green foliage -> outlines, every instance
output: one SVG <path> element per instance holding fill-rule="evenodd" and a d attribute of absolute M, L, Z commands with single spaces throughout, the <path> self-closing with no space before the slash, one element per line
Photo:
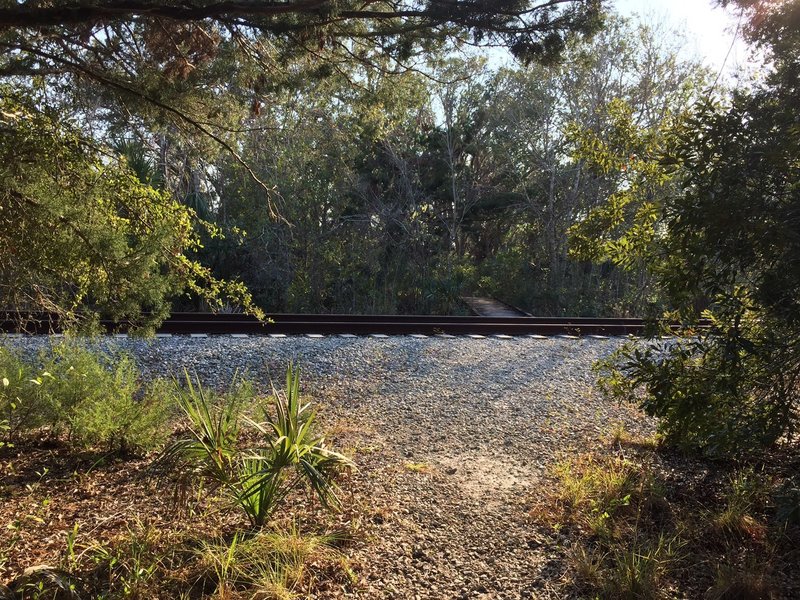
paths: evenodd
<path fill-rule="evenodd" d="M 353 0 L 340 0 L 310 6 L 298 1 L 282 6 L 254 4 L 231 7 L 201 2 L 168 2 L 153 6 L 119 6 L 110 0 L 86 2 L 55 1 L 45 7 L 0 4 L 0 26 L 9 32 L 2 37 L 7 72 L 15 75 L 37 73 L 28 62 L 35 57 L 49 66 L 77 74 L 89 69 L 101 85 L 134 91 L 148 82 L 177 87 L 197 70 L 217 71 L 226 64 L 220 58 L 233 54 L 240 64 L 262 64 L 272 57 L 278 65 L 298 56 L 322 60 L 310 74 L 318 78 L 328 75 L 340 66 L 382 60 L 393 66 L 403 66 L 414 56 L 468 43 L 477 46 L 504 46 L 522 61 L 554 62 L 572 35 L 593 33 L 602 25 L 602 3 L 591 0 L 569 0 L 557 6 L 540 5 L 530 0 L 515 1 L 496 6 L 470 3 L 366 6 Z M 68 47 L 70 60 L 51 54 L 52 47 L 38 39 L 33 32 L 48 26 L 59 28 L 58 43 Z M 95 36 L 99 30 L 103 32 L 116 53 L 102 45 L 94 52 L 101 64 L 91 65 L 92 53 L 72 37 L 78 35 Z M 292 74 L 276 69 L 272 79 L 290 78 Z M 251 40 L 251 45 L 241 48 L 236 41 Z M 117 80 L 107 81 L 105 77 L 121 72 Z M 268 77 L 260 86 L 276 85 Z M 221 85 L 222 72 L 212 83 Z M 134 55 L 136 47 L 146 50 Z M 136 65 L 145 75 L 133 70 Z M 104 28 L 96 24 L 104 19 Z"/>
<path fill-rule="evenodd" d="M 73 343 L 55 345 L 43 359 L 44 370 L 52 376 L 42 385 L 48 404 L 48 416 L 50 431 L 56 433 L 64 431 L 71 443 L 81 447 L 102 446 L 114 450 L 141 452 L 156 448 L 165 440 L 168 433 L 164 427 L 169 415 L 169 392 L 164 382 L 157 382 L 147 386 L 142 385 L 136 365 L 132 358 L 123 354 L 115 355 L 93 351 Z"/>
<path fill-rule="evenodd" d="M 267 421 L 262 424 L 251 422 L 262 435 L 267 445 L 257 449 L 241 462 L 236 499 L 255 526 L 262 526 L 279 503 L 283 501 L 296 485 L 296 481 L 305 481 L 315 493 L 325 508 L 339 505 L 333 476 L 340 470 L 353 464 L 346 457 L 327 448 L 324 437 L 316 434 L 313 428 L 315 416 L 309 405 L 302 402 L 299 385 L 299 370 L 295 370 L 290 366 L 287 371 L 285 391 L 273 390 L 272 412 L 267 414 Z"/>
<path fill-rule="evenodd" d="M 640 260 L 631 272 L 609 262 L 600 268 L 569 256 L 565 230 L 602 202 L 602 194 L 617 183 L 639 182 L 638 199 L 651 190 L 661 195 L 663 185 L 645 185 L 645 156 L 634 156 L 627 179 L 592 167 L 589 160 L 578 158 L 572 133 L 579 130 L 592 140 L 614 142 L 614 152 L 639 152 L 664 143 L 662 131 L 692 96 L 704 70 L 678 58 L 678 48 L 663 42 L 666 32 L 610 17 L 606 29 L 589 43 L 568 46 L 564 66 L 507 67 L 492 73 L 481 58 L 435 57 L 436 82 L 409 71 L 389 78 L 366 72 L 361 88 L 340 73 L 275 95 L 274 101 L 261 107 L 257 122 L 264 126 L 244 140 L 243 156 L 252 157 L 255 171 L 285 199 L 280 211 L 290 224 L 271 222 L 262 206 L 262 191 L 230 160 L 222 164 L 213 183 L 221 199 L 216 215 L 222 227 L 238 227 L 246 233 L 239 245 L 230 239 L 207 244 L 201 255 L 223 279 L 239 272 L 259 303 L 273 311 L 393 313 L 451 313 L 459 310 L 459 296 L 490 292 L 536 314 L 638 314 L 655 299 Z M 648 232 L 643 225 L 633 242 L 646 244 Z M 629 220 L 636 208 L 632 199 L 624 210 Z"/>
<path fill-rule="evenodd" d="M 369 237 L 370 221 L 353 210 L 370 184 L 369 154 L 389 143 L 401 122 L 410 138 L 426 135 L 407 126 L 432 119 L 415 108 L 429 95 L 418 72 L 407 65 L 412 56 L 445 56 L 467 41 L 478 46 L 503 45 L 523 61 L 554 62 L 571 39 L 597 32 L 603 20 L 598 0 L 568 0 L 544 7 L 527 0 L 496 7 L 468 3 L 404 6 L 381 4 L 382 18 L 353 0 L 304 4 L 238 6 L 234 21 L 224 5 L 202 2 L 120 10 L 115 4 L 58 2 L 45 6 L 0 6 L 0 77 L 4 82 L 0 110 L 0 292 L 14 308 L 53 311 L 75 318 L 86 311 L 150 329 L 164 318 L 173 300 L 199 307 L 222 308 L 231 303 L 258 312 L 238 278 L 242 270 L 261 304 L 330 310 L 352 309 L 358 298 L 380 288 L 370 304 L 379 310 L 395 308 L 397 288 L 423 289 L 414 299 L 429 300 L 411 261 L 396 258 L 412 282 L 386 286 L 377 272 L 384 258 L 376 246 L 382 232 Z M 58 27 L 58 33 L 41 38 L 35 21 Z M 241 248 L 235 228 L 246 229 L 252 242 Z M 390 228 L 407 222 L 381 210 Z M 345 233 L 335 226 L 355 220 L 361 224 Z M 243 213 L 226 209 L 245 199 L 248 205 Z M 368 257 L 355 269 L 348 269 L 350 257 Z M 281 242 L 296 235 L 288 256 Z M 269 265 L 273 256 L 287 257 L 287 264 Z M 212 276 L 221 271 L 232 276 L 224 282 Z M 451 306 L 449 295 L 431 306 Z M 217 227 L 197 223 L 195 218 L 217 222 Z M 391 167 L 379 175 L 394 178 Z M 350 168 L 364 167 L 354 178 Z"/>
<path fill-rule="evenodd" d="M 206 479 L 217 485 L 224 485 L 230 483 L 234 462 L 237 456 L 237 446 L 243 407 L 254 400 L 254 393 L 252 385 L 235 377 L 229 390 L 222 394 L 217 394 L 202 385 L 198 379 L 193 383 L 187 372 L 186 377 L 186 386 L 178 391 L 177 398 L 178 405 L 188 419 L 191 436 L 174 441 L 164 450 L 161 460 L 176 463 L 185 476 Z"/>
<path fill-rule="evenodd" d="M 744 452 L 795 439 L 800 417 L 797 381 L 800 374 L 800 273 L 795 257 L 800 253 L 800 219 L 800 129 L 797 125 L 798 64 L 796 51 L 798 29 L 785 26 L 800 15 L 800 2 L 795 0 L 771 5 L 750 24 L 751 35 L 765 45 L 774 69 L 765 82 L 746 92 L 737 92 L 724 104 L 708 99 L 697 104 L 692 113 L 673 128 L 670 143 L 652 153 L 651 163 L 671 180 L 674 191 L 662 199 L 650 219 L 654 245 L 646 254 L 648 271 L 656 278 L 670 308 L 664 319 L 678 319 L 687 324 L 686 336 L 679 343 L 625 348 L 607 372 L 607 388 L 620 397 L 637 398 L 646 411 L 662 418 L 661 425 L 672 440 L 718 453 Z M 634 245 L 614 246 L 614 260 L 621 264 L 640 255 Z M 708 319 L 711 328 L 698 334 L 692 328 L 701 317 Z M 638 229 L 636 219 L 623 224 L 624 236 Z M 611 233 L 616 225 L 605 221 L 599 228 Z"/>
<path fill-rule="evenodd" d="M 34 376 L 32 367 L 23 360 L 17 352 L 5 347 L 0 347 L 0 398 L 0 419 L 5 425 L 0 429 L 5 431 L 12 437 L 21 430 L 41 425 L 41 412 L 45 402 L 42 396 L 41 385 L 47 376 Z"/>
<path fill-rule="evenodd" d="M 25 361 L 6 349 L 0 349 L 0 374 L 4 384 L 0 394 L 0 410 L 7 414 L 11 432 L 15 434 L 44 427 L 51 436 L 65 436 L 69 443 L 77 447 L 100 447 L 121 452 L 144 452 L 160 445 L 168 434 L 164 427 L 169 418 L 170 392 L 165 382 L 155 381 L 149 385 L 143 385 L 134 361 L 124 354 L 115 355 L 87 348 L 75 342 L 63 342 L 41 352 L 35 361 Z"/>
<path fill-rule="evenodd" d="M 569 553 L 572 581 L 579 589 L 593 597 L 626 600 L 668 597 L 663 592 L 665 582 L 680 565 L 686 542 L 671 522 L 669 505 L 655 467 L 647 457 L 626 450 L 612 455 L 597 453 L 583 454 L 560 464 L 554 469 L 555 487 L 542 510 L 536 510 L 537 517 L 574 536 Z"/>
<path fill-rule="evenodd" d="M 171 17 L 157 22 L 136 16 L 137 9 L 116 10 L 100 22 L 69 23 L 45 41 L 25 26 L 0 32 L 0 73 L 17 75 L 8 86 L 9 106 L 24 105 L 26 118 L 7 117 L 9 182 L 47 210 L 29 210 L 21 221 L 32 244 L 30 257 L 6 252 L 8 273 L 0 269 L 0 285 L 14 285 L 12 302 L 21 308 L 57 309 L 69 316 L 85 309 L 150 328 L 162 318 L 171 302 L 194 309 L 242 304 L 251 310 L 386 313 L 457 313 L 460 296 L 488 290 L 536 314 L 630 314 L 653 302 L 643 270 L 627 271 L 610 262 L 599 268 L 569 256 L 565 231 L 592 211 L 616 180 L 614 174 L 588 168 L 569 143 L 568 126 L 620 146 L 617 107 L 627 106 L 632 121 L 650 133 L 682 107 L 703 70 L 681 58 L 669 32 L 603 15 L 600 0 L 567 0 L 539 6 L 527 1 L 506 2 L 502 8 L 471 2 L 421 4 L 395 18 L 374 19 L 348 0 L 309 8 L 298 2 L 280 9 L 259 5 L 260 17 L 243 8 L 235 23 L 216 21 L 221 4 L 204 8 L 201 21 L 189 6 L 170 6 Z M 502 44 L 529 65 L 489 71 L 485 57 L 464 58 L 452 50 L 467 41 L 478 46 Z M 13 218 L 26 203 L 14 199 L 2 224 L 16 249 L 24 232 Z M 410 56 L 424 56 L 431 78 L 407 66 Z M 14 146 L 23 149 L 27 167 L 14 170 Z M 649 229 L 625 236 L 632 243 L 646 243 Z M 50 131 L 21 145 L 28 121 L 33 132 Z M 41 14 L 36 7 L 15 7 L 21 14 Z M 80 19 L 99 7 L 85 3 Z M 100 40 L 89 50 L 83 36 Z M 630 217 L 633 201 L 620 208 Z M 51 17 L 61 16 L 54 2 Z"/>
<path fill-rule="evenodd" d="M 659 206 L 657 202 L 668 190 L 669 178 L 663 166 L 652 157 L 662 153 L 672 139 L 673 118 L 667 117 L 652 129 L 636 126 L 638 120 L 630 106 L 620 99 L 614 99 L 607 105 L 609 128 L 601 132 L 571 124 L 568 130 L 568 136 L 575 148 L 575 156 L 586 163 L 588 168 L 597 175 L 604 176 L 614 173 L 620 174 L 616 183 L 618 189 L 607 198 L 606 202 L 592 209 L 585 218 L 569 230 L 571 254 L 576 258 L 598 262 L 611 262 L 626 270 L 640 269 L 645 262 L 651 261 L 658 235 L 656 227 Z"/>
<path fill-rule="evenodd" d="M 772 445 L 786 432 L 787 416 L 784 401 L 769 402 L 773 395 L 754 394 L 751 385 L 763 365 L 755 355 L 743 355 L 736 368 L 731 368 L 731 356 L 721 353 L 709 334 L 670 342 L 655 342 L 646 347 L 631 343 L 598 365 L 601 375 L 599 383 L 609 396 L 622 400 L 635 399 L 647 413 L 659 417 L 659 429 L 664 434 L 666 442 L 692 448 L 701 448 L 710 453 L 717 454 Z"/>
<path fill-rule="evenodd" d="M 676 310 L 675 314 L 691 324 L 701 315 L 711 320 L 711 329 L 675 344 L 660 344 L 644 349 L 629 347 L 619 355 L 620 362 L 611 369 L 607 387 L 617 395 L 643 390 L 642 405 L 650 414 L 662 417 L 662 427 L 675 440 L 717 452 L 769 446 L 795 432 L 798 425 L 796 379 L 800 371 L 796 298 L 800 287 L 800 278 L 791 258 L 796 252 L 796 217 L 798 169 L 793 158 L 800 150 L 800 131 L 793 127 L 785 110 L 767 91 L 750 99 L 741 98 L 725 112 L 708 105 L 701 106 L 684 131 L 673 160 L 680 165 L 681 193 L 662 209 L 662 261 L 653 265 Z"/>
<path fill-rule="evenodd" d="M 636 510 L 640 510 L 643 503 L 651 503 L 659 500 L 659 491 L 650 472 L 639 464 L 617 457 L 599 460 L 591 456 L 584 456 L 561 464 L 554 470 L 559 482 L 558 502 L 587 528 L 600 538 L 610 540 L 621 533 L 615 529 L 615 521 Z"/>
<path fill-rule="evenodd" d="M 99 148 L 77 129 L 49 112 L 39 111 L 31 97 L 4 87 L 0 107 L 0 287 L 6 304 L 17 309 L 57 312 L 64 322 L 89 328 L 100 315 L 148 329 L 161 322 L 169 311 L 171 298 L 186 290 L 219 305 L 228 296 L 247 305 L 250 299 L 242 286 L 217 280 L 188 254 L 199 248 L 191 211 L 166 194 L 140 182 L 123 159 Z"/>
<path fill-rule="evenodd" d="M 333 477 L 342 468 L 352 464 L 346 457 L 327 448 L 324 438 L 313 432 L 314 415 L 309 404 L 302 404 L 299 388 L 299 373 L 290 367 L 287 372 L 285 392 L 276 391 L 264 408 L 268 420 L 263 424 L 242 417 L 244 399 L 253 400 L 252 388 L 245 388 L 248 393 L 223 395 L 220 403 L 215 403 L 213 395 L 199 384 L 189 381 L 180 404 L 190 423 L 191 437 L 177 440 L 164 451 L 162 461 L 179 466 L 179 470 L 210 482 L 214 488 L 221 487 L 244 512 L 254 527 L 262 527 L 291 492 L 307 484 L 327 508 L 337 506 L 336 487 Z M 242 418 L 259 434 L 263 445 L 242 448 L 238 443 L 239 428 Z"/>

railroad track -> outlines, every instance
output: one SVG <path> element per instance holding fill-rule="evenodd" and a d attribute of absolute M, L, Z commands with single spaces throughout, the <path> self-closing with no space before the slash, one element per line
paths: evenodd
<path fill-rule="evenodd" d="M 414 316 L 338 315 L 270 314 L 267 321 L 260 321 L 249 315 L 202 313 L 173 313 L 156 332 L 162 334 L 235 334 L 262 335 L 273 334 L 296 335 L 308 334 L 399 335 L 507 335 L 511 336 L 532 335 L 552 336 L 557 335 L 602 335 L 606 336 L 641 335 L 645 329 L 645 322 L 641 319 L 543 317 Z M 50 315 L 28 315 L 21 327 L 18 318 L 6 314 L 0 322 L 0 331 L 11 333 L 45 334 L 59 331 L 58 321 Z M 125 325 L 105 320 L 100 324 L 109 332 L 125 332 Z"/>

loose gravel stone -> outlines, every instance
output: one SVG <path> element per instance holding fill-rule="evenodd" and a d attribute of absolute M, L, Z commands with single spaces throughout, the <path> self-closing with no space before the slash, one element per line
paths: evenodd
<path fill-rule="evenodd" d="M 289 362 L 301 367 L 305 392 L 321 406 L 321 415 L 335 445 L 352 453 L 359 468 L 348 480 L 344 501 L 359 510 L 364 523 L 360 540 L 346 551 L 359 581 L 352 589 L 343 589 L 330 597 L 372 598 L 557 598 L 556 583 L 562 573 L 563 542 L 555 532 L 542 531 L 531 524 L 530 513 L 545 475 L 557 461 L 599 442 L 616 423 L 635 433 L 650 433 L 653 424 L 636 411 L 601 398 L 596 388 L 592 364 L 620 346 L 621 338 L 459 337 L 279 337 L 264 336 L 192 338 L 176 335 L 165 339 L 105 338 L 91 342 L 103 348 L 130 351 L 148 376 L 179 376 L 186 370 L 212 386 L 224 386 L 239 372 L 265 385 L 272 379 L 280 383 Z M 6 338 L 0 342 L 33 351 L 56 340 L 44 337 Z"/>

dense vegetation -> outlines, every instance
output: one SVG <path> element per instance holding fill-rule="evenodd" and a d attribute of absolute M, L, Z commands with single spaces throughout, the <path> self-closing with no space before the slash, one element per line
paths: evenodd
<path fill-rule="evenodd" d="M 2 279 L 6 307 L 53 310 L 73 316 L 79 308 L 150 326 L 171 307 L 218 308 L 236 304 L 270 311 L 445 313 L 460 311 L 459 295 L 478 292 L 494 294 L 538 314 L 637 314 L 660 303 L 643 268 L 630 274 L 609 262 L 599 265 L 568 257 L 567 231 L 626 179 L 615 172 L 590 172 L 585 158 L 577 155 L 579 132 L 605 139 L 625 113 L 651 144 L 663 138 L 664 123 L 677 118 L 699 94 L 707 73 L 680 54 L 680 42 L 665 42 L 672 32 L 610 18 L 591 43 L 568 34 L 594 31 L 599 24 L 596 3 L 576 1 L 530 13 L 513 31 L 503 25 L 512 15 L 442 13 L 431 3 L 431 14 L 404 34 L 403 19 L 372 22 L 353 14 L 321 29 L 306 19 L 275 21 L 260 13 L 233 25 L 215 20 L 196 22 L 190 16 L 136 21 L 134 7 L 93 30 L 91 11 L 79 22 L 3 29 L 2 73 L 7 74 L 3 120 L 6 155 Z M 518 56 L 539 61 L 524 67 L 454 51 L 465 43 L 481 45 L 505 40 Z M 35 24 L 58 11 L 8 8 Z M 39 234 L 53 220 L 61 222 L 58 238 Z M 27 127 L 48 132 L 18 144 Z M 432 29 L 443 20 L 452 23 L 447 36 Z M 383 32 L 382 44 L 370 43 L 372 26 Z M 101 226 L 111 212 L 118 217 L 113 228 Z M 119 195 L 110 199 L 98 179 Z M 67 186 L 76 197 L 55 193 Z M 324 40 L 308 47 L 311 34 Z M 505 8 L 523 11 L 524 1 Z"/>
<path fill-rule="evenodd" d="M 682 112 L 697 93 L 705 73 L 696 64 L 679 60 L 679 47 L 665 46 L 661 30 L 613 19 L 591 43 L 570 46 L 560 66 L 505 67 L 492 69 L 480 58 L 441 58 L 431 64 L 434 79 L 413 71 L 388 77 L 371 74 L 357 85 L 342 74 L 276 95 L 251 121 L 262 128 L 249 134 L 242 150 L 262 180 L 275 187 L 285 222 L 273 222 L 259 206 L 259 186 L 239 174 L 233 161 L 214 166 L 213 192 L 204 196 L 201 210 L 225 229 L 243 232 L 241 244 L 232 243 L 233 237 L 207 245 L 205 259 L 221 277 L 242 276 L 257 303 L 272 310 L 325 312 L 448 313 L 459 310 L 459 296 L 477 291 L 498 296 L 538 314 L 629 314 L 659 302 L 649 291 L 645 272 L 627 273 L 613 266 L 573 260 L 568 256 L 567 229 L 604 200 L 608 191 L 621 184 L 618 174 L 595 175 L 586 169 L 586 159 L 574 156 L 573 130 L 590 131 L 605 138 L 623 110 L 648 135 L 658 138 L 662 122 Z"/>
<path fill-rule="evenodd" d="M 352 206 L 353 186 L 342 187 L 359 168 L 380 178 L 393 178 L 392 169 L 369 166 L 370 155 L 396 128 L 396 118 L 431 112 L 418 103 L 430 91 L 414 78 L 422 54 L 440 62 L 460 47 L 505 45 L 524 61 L 553 62 L 572 37 L 596 31 L 601 22 L 599 1 L 573 0 L 541 5 L 525 0 L 506 1 L 491 9 L 472 1 L 402 3 L 288 2 L 279 7 L 249 3 L 175 2 L 118 4 L 111 2 L 0 3 L 0 75 L 3 79 L 3 150 L 0 279 L 4 308 L 56 311 L 68 318 L 89 311 L 147 326 L 162 319 L 172 300 L 215 308 L 236 304 L 252 311 L 309 308 L 321 310 L 345 297 L 356 297 L 350 309 L 424 310 L 418 281 L 406 282 L 414 268 L 370 249 L 375 236 L 362 241 L 370 251 L 345 274 L 330 267 L 349 258 L 324 243 L 340 225 L 357 221 L 383 223 L 382 214 Z M 384 275 L 375 272 L 375 260 L 386 264 L 387 300 L 360 297 Z M 217 280 L 208 269 L 251 284 L 257 296 L 254 303 L 240 285 Z M 358 244 L 362 232 L 345 230 L 339 239 Z M 432 304 L 447 304 L 449 296 L 434 289 Z M 415 240 L 417 256 L 428 254 L 423 240 Z M 443 262 L 440 279 L 449 279 L 452 270 Z M 50 240 L 51 223 L 59 223 L 59 236 Z M 244 236 L 252 242 L 245 249 L 236 242 Z M 377 193 L 366 180 L 359 189 Z M 321 142 L 336 150 L 326 157 Z M 404 129 L 410 137 L 427 133 Z M 30 128 L 42 133 L 26 137 Z"/>
<path fill-rule="evenodd" d="M 630 343 L 601 367 L 603 389 L 657 417 L 665 445 L 763 466 L 777 449 L 796 455 L 800 366 L 799 180 L 800 1 L 720 0 L 741 9 L 744 31 L 764 62 L 764 77 L 728 91 L 668 42 L 659 28 L 603 15 L 599 1 L 575 0 L 547 3 L 430 0 L 424 3 L 287 2 L 283 4 L 225 3 L 0 2 L 0 309 L 53 311 L 89 330 L 101 314 L 150 330 L 174 307 L 282 311 L 410 313 L 455 313 L 464 293 L 493 294 L 537 314 L 652 316 L 652 343 Z M 131 361 L 63 345 L 31 362 L 0 348 L 0 449 L 37 436 L 74 452 L 102 449 L 122 457 L 163 448 L 177 406 L 185 426 L 155 463 L 183 495 L 237 507 L 250 525 L 221 544 L 202 538 L 215 562 L 211 588 L 224 592 L 230 569 L 239 569 L 231 586 L 256 587 L 263 554 L 281 555 L 263 529 L 303 480 L 326 506 L 335 505 L 333 474 L 350 463 L 311 433 L 313 417 L 299 401 L 296 374 L 265 405 L 266 425 L 244 417 L 241 406 L 255 397 L 246 384 L 217 395 L 189 380 L 184 388 L 164 381 L 141 382 Z M 798 481 L 789 468 L 778 473 L 788 500 L 781 505 L 763 470 L 733 468 L 724 512 L 696 523 L 696 507 L 672 503 L 675 513 L 664 516 L 665 487 L 684 493 L 647 454 L 578 459 L 557 471 L 552 525 L 592 532 L 576 553 L 576 587 L 611 597 L 650 597 L 669 578 L 663 564 L 679 564 L 686 545 L 699 557 L 702 538 L 683 530 L 698 526 L 726 552 L 741 552 L 738 570 L 759 551 L 784 552 L 780 529 L 796 519 Z M 106 555 L 92 580 L 104 594 L 132 584 L 115 566 L 122 555 Z M 678 339 L 658 340 L 665 320 L 684 324 Z M 519 64 L 470 48 L 507 46 Z M 754 582 L 749 597 L 770 596 L 769 586 Z M 722 576 L 717 597 L 731 597 Z M 198 561 L 179 563 L 196 574 Z"/>
<path fill-rule="evenodd" d="M 682 320 L 687 326 L 685 340 L 623 350 L 619 360 L 609 363 L 605 380 L 609 390 L 621 398 L 632 398 L 639 390 L 643 408 L 660 419 L 669 440 L 715 453 L 740 453 L 796 440 L 799 414 L 798 383 L 800 368 L 798 341 L 800 274 L 797 267 L 800 190 L 800 131 L 796 99 L 800 83 L 800 66 L 796 49 L 800 40 L 800 2 L 777 2 L 770 9 L 750 7 L 748 34 L 772 65 L 764 80 L 717 102 L 710 98 L 697 105 L 683 123 L 673 129 L 668 145 L 647 155 L 658 177 L 672 183 L 675 191 L 660 198 L 634 184 L 589 217 L 582 226 L 605 221 L 606 238 L 597 243 L 608 258 L 624 266 L 642 264 L 653 273 L 670 309 L 665 316 Z M 701 317 L 711 320 L 711 328 L 699 334 L 693 327 Z M 620 150 L 609 147 L 598 153 L 613 164 Z M 612 222 L 615 211 L 631 214 L 627 222 Z M 656 177 L 649 171 L 643 172 L 645 179 Z"/>
<path fill-rule="evenodd" d="M 314 493 L 324 508 L 339 508 L 336 478 L 353 463 L 329 447 L 315 425 L 315 413 L 300 392 L 299 370 L 288 368 L 285 388 L 261 394 L 253 383 L 239 377 L 223 390 L 210 389 L 185 373 L 185 381 L 156 379 L 146 384 L 131 356 L 67 341 L 42 350 L 34 357 L 0 348 L 0 448 L 25 450 L 19 461 L 27 467 L 27 456 L 39 456 L 45 463 L 35 466 L 37 481 L 24 487 L 36 507 L 29 515 L 13 513 L 0 546 L 0 572 L 6 580 L 8 563 L 22 558 L 14 549 L 25 537 L 27 519 L 43 524 L 51 498 L 37 489 L 43 480 L 59 479 L 62 470 L 74 464 L 73 484 L 88 492 L 80 480 L 96 468 L 119 470 L 123 476 L 120 492 L 131 499 L 142 493 L 152 495 L 155 488 L 173 490 L 157 502 L 147 502 L 142 522 L 132 523 L 121 538 L 101 541 L 79 527 L 85 516 L 81 510 L 59 553 L 62 563 L 11 574 L 9 587 L 0 584 L 0 598 L 184 597 L 191 589 L 195 595 L 232 597 L 236 588 L 251 597 L 291 598 L 308 584 L 303 573 L 310 562 L 335 566 L 340 557 L 335 549 L 335 531 L 322 531 L 318 518 L 299 529 L 304 513 L 295 507 L 306 490 Z M 43 441 L 59 449 L 56 461 L 40 451 Z M 198 531 L 190 531 L 195 518 L 204 521 Z M 6 466 L 14 473 L 14 458 Z M 64 507 L 69 494 L 58 499 Z M 346 579 L 346 565 L 342 565 L 341 577 Z"/>

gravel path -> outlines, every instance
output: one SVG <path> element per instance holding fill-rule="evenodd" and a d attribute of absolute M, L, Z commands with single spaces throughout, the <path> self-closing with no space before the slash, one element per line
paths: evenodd
<path fill-rule="evenodd" d="M 596 443 L 619 422 L 629 431 L 648 432 L 652 425 L 636 412 L 601 399 L 595 388 L 591 364 L 620 346 L 620 339 L 447 338 L 288 338 L 212 336 L 198 339 L 177 336 L 157 340 L 107 339 L 100 344 L 122 347 L 134 353 L 144 370 L 154 374 L 194 370 L 209 384 L 224 385 L 238 369 L 266 382 L 269 376 L 280 382 L 289 359 L 302 366 L 306 391 L 320 402 L 335 443 L 354 452 L 359 471 L 353 476 L 354 494 L 346 500 L 356 504 L 364 514 L 363 539 L 347 552 L 360 582 L 356 589 L 338 595 L 357 598 L 556 598 L 555 586 L 564 569 L 560 535 L 531 525 L 529 514 L 546 472 L 557 460 Z M 46 343 L 46 337 L 9 341 L 30 348 Z"/>

